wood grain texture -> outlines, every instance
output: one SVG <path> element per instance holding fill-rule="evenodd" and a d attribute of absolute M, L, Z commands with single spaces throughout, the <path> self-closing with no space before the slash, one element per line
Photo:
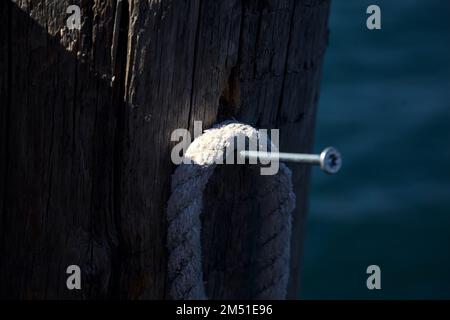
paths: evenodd
<path fill-rule="evenodd" d="M 74 1 L 26 0 L 20 1 L 2 1 L 0 5 L 0 144 L 0 297 L 27 298 L 108 298 L 153 299 L 166 297 L 166 229 L 165 206 L 169 196 L 170 180 L 174 167 L 170 159 L 170 134 L 175 128 L 193 128 L 193 121 L 201 120 L 205 129 L 219 121 L 232 117 L 260 128 L 280 128 L 281 150 L 303 152 L 311 149 L 322 62 L 327 39 L 328 0 L 224 0 L 157 1 L 123 0 L 119 8 L 114 0 Z M 215 298 L 251 297 L 251 267 L 251 263 L 245 261 L 245 252 L 251 250 L 258 224 L 254 219 L 254 203 L 250 200 L 255 186 L 246 167 L 220 167 L 215 174 L 206 195 L 204 222 L 205 279 L 209 296 Z M 293 229 L 290 297 L 297 296 L 303 221 L 307 206 L 308 169 L 302 166 L 291 166 L 298 200 Z M 82 290 L 68 291 L 65 286 L 67 265 L 78 264 L 83 271 Z M 80 31 L 71 31 L 64 27 L 67 18 L 66 7 L 76 3 L 82 8 L 82 27 Z M 115 19 L 117 10 L 121 10 L 121 19 Z"/>

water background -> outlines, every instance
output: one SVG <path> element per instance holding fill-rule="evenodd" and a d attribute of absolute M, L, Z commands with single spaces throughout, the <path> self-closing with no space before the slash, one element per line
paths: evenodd
<path fill-rule="evenodd" d="M 446 0 L 333 0 L 330 19 L 330 41 L 324 65 L 321 95 L 317 120 L 315 151 L 331 144 L 339 148 L 345 158 L 342 171 L 335 176 L 327 176 L 314 168 L 310 198 L 310 209 L 307 222 L 300 297 L 308 299 L 383 298 L 450 298 L 450 1 Z M 382 12 L 382 31 L 369 31 L 366 27 L 366 8 L 371 4 L 380 5 Z M 369 291 L 366 287 L 366 267 L 372 264 L 380 265 L 382 291 Z"/>

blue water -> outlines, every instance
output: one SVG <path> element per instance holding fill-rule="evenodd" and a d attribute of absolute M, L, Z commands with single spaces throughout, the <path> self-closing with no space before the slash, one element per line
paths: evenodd
<path fill-rule="evenodd" d="M 335 176 L 327 176 L 315 169 L 313 174 L 309 215 L 307 221 L 300 297 L 305 298 L 343 299 L 350 298 L 450 298 L 450 0 L 399 0 L 395 1 L 333 0 L 332 4 L 330 26 L 330 44 L 326 55 L 317 123 L 315 148 L 317 152 L 329 144 L 338 147 L 344 156 L 343 170 Z M 369 31 L 366 27 L 366 7 L 371 4 L 378 4 L 382 11 L 382 31 Z M 366 287 L 366 267 L 372 263 L 381 267 L 381 290 L 370 291 Z"/>

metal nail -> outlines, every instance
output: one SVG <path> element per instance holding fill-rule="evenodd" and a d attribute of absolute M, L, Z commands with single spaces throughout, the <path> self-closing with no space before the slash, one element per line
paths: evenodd
<path fill-rule="evenodd" d="M 240 156 L 249 159 L 257 159 L 269 161 L 274 160 L 282 161 L 287 162 L 296 162 L 305 164 L 316 165 L 320 166 L 321 170 L 329 174 L 333 174 L 337 173 L 340 169 L 342 165 L 342 159 L 341 155 L 339 151 L 333 147 L 327 147 L 319 154 L 310 154 L 288 153 L 267 152 L 259 151 L 252 151 L 244 150 L 240 151 Z"/>

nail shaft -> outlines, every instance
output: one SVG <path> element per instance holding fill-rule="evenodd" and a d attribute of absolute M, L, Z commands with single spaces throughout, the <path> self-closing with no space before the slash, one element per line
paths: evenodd
<path fill-rule="evenodd" d="M 320 155 L 310 154 L 289 153 L 275 152 L 251 151 L 244 150 L 239 152 L 241 156 L 247 159 L 256 159 L 268 161 L 277 160 L 287 162 L 296 162 L 315 165 L 320 165 Z"/>
<path fill-rule="evenodd" d="M 240 156 L 249 159 L 257 159 L 265 161 L 275 161 L 294 162 L 307 164 L 312 165 L 319 165 L 322 170 L 327 173 L 332 174 L 336 173 L 340 170 L 342 163 L 341 155 L 336 149 L 332 147 L 328 147 L 319 154 L 311 154 L 289 153 L 276 152 L 254 151 L 244 150 L 240 151 Z"/>

